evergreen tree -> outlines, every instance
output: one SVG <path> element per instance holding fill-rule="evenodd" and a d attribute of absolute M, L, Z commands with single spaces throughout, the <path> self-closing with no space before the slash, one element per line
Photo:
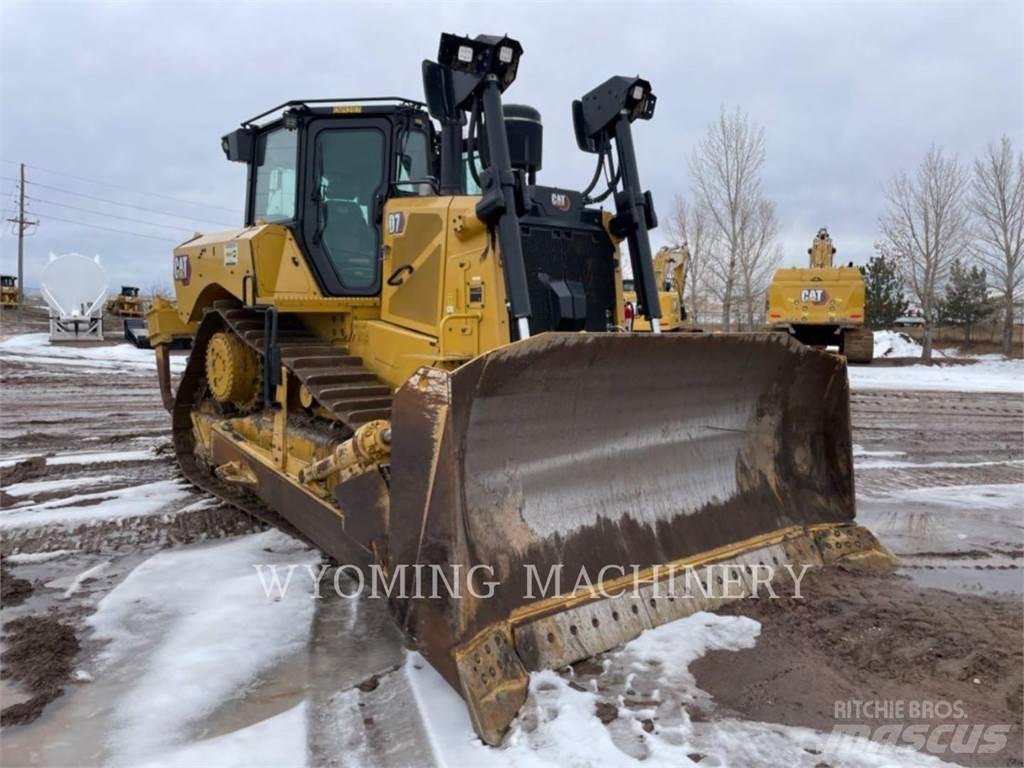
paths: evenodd
<path fill-rule="evenodd" d="M 859 267 L 864 278 L 866 293 L 866 322 L 870 327 L 878 329 L 891 328 L 895 323 L 896 319 L 905 314 L 909 305 L 906 299 L 902 280 L 895 260 L 887 256 L 882 248 L 876 245 L 876 255 L 871 258 L 866 267 Z"/>
<path fill-rule="evenodd" d="M 952 265 L 949 280 L 945 288 L 945 294 L 940 306 L 940 316 L 944 322 L 965 327 L 965 341 L 970 342 L 973 325 L 989 314 L 992 308 L 988 295 L 987 275 L 985 270 L 972 265 L 969 269 L 957 259 Z"/>

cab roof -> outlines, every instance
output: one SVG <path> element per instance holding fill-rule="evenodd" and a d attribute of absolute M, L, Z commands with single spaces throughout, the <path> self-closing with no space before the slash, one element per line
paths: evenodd
<path fill-rule="evenodd" d="M 297 100 L 291 100 L 278 105 L 242 122 L 242 127 L 260 127 L 260 121 L 266 124 L 281 117 L 281 113 L 293 109 L 297 109 L 310 114 L 389 114 L 406 110 L 425 111 L 427 106 L 425 103 L 401 97 L 382 97 L 352 98 L 328 98 Z"/>

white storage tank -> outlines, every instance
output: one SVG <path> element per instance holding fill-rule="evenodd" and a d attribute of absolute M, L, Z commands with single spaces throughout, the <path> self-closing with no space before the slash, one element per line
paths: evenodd
<path fill-rule="evenodd" d="M 107 278 L 98 256 L 91 258 L 75 253 L 57 257 L 51 254 L 50 261 L 43 270 L 41 281 L 42 295 L 49 308 L 50 341 L 103 339 L 102 324 L 103 312 L 107 295 Z"/>

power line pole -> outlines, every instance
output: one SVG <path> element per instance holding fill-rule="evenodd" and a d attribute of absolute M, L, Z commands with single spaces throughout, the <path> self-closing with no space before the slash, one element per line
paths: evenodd
<path fill-rule="evenodd" d="M 26 219 L 25 214 L 25 163 L 20 163 L 19 190 L 19 202 L 18 217 L 7 219 L 11 222 L 17 224 L 18 244 L 18 267 L 17 272 L 18 310 L 17 315 L 20 323 L 22 317 L 22 309 L 25 295 L 23 277 L 24 235 L 29 226 L 33 226 L 39 223 L 38 220 L 34 221 Z"/>

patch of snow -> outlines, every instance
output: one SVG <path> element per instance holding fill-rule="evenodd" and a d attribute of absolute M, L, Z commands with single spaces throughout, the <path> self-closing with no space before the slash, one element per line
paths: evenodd
<path fill-rule="evenodd" d="M 861 461 L 855 461 L 855 469 L 920 468 L 930 468 L 959 469 L 992 466 L 1013 466 L 1024 465 L 1024 460 L 965 462 L 932 462 L 890 461 L 882 459 L 868 459 Z"/>
<path fill-rule="evenodd" d="M 113 482 L 124 479 L 124 475 L 100 475 L 49 480 L 24 482 L 12 484 L 4 489 L 9 495 L 17 497 L 30 496 L 36 494 Z"/>
<path fill-rule="evenodd" d="M 104 520 L 154 515 L 168 510 L 190 495 L 190 485 L 184 480 L 162 480 L 155 482 L 113 490 L 73 495 L 65 498 L 0 510 L 0 530 L 58 524 L 78 525 L 87 521 Z"/>
<path fill-rule="evenodd" d="M 115 705 L 109 739 L 113 765 L 253 765 L 296 766 L 305 764 L 305 718 L 302 706 L 241 730 L 188 745 L 190 732 L 204 723 L 208 715 L 258 681 L 260 675 L 306 646 L 316 603 L 312 598 L 312 580 L 295 578 L 280 598 L 267 598 L 255 565 L 315 567 L 321 555 L 279 531 L 273 530 L 212 544 L 197 545 L 161 552 L 142 563 L 97 604 L 97 611 L 87 621 L 98 639 L 110 641 L 99 659 L 98 675 L 119 675 L 127 681 Z"/>
<path fill-rule="evenodd" d="M 873 332 L 874 348 L 874 358 L 881 358 L 892 357 L 896 358 L 907 357 L 920 357 L 923 347 L 907 333 L 890 330 L 877 330 Z"/>
<path fill-rule="evenodd" d="M 106 560 L 76 575 L 69 583 L 63 595 L 65 599 L 69 598 L 79 591 L 86 581 L 94 579 L 104 572 L 110 566 L 110 561 Z"/>
<path fill-rule="evenodd" d="M 40 453 L 34 454 L 25 454 L 10 456 L 0 461 L 0 468 L 8 468 L 13 466 L 20 462 L 34 457 L 44 455 Z"/>
<path fill-rule="evenodd" d="M 880 768 L 884 766 L 938 766 L 944 763 L 908 749 L 887 747 L 858 739 L 831 742 L 828 735 L 809 729 L 729 719 L 692 722 L 681 705 L 673 724 L 659 726 L 652 734 L 644 731 L 636 713 L 620 706 L 620 717 L 645 749 L 643 760 L 622 751 L 595 712 L 596 694 L 573 687 L 566 679 L 551 669 L 531 674 L 529 699 L 500 747 L 488 749 L 474 734 L 463 700 L 418 653 L 409 653 L 404 668 L 428 731 L 436 764 L 450 768 L 470 765 L 485 768 L 566 768 L 570 766 L 632 766 L 636 768 L 677 768 L 712 765 L 760 768 L 781 765 L 812 767 L 822 762 L 858 768 Z M 654 668 L 665 683 L 687 700 L 700 693 L 686 667 L 710 649 L 737 650 L 754 646 L 761 626 L 750 618 L 721 616 L 702 612 L 648 631 L 611 655 L 612 663 Z M 703 756 L 698 763 L 688 756 L 696 752 Z"/>
<path fill-rule="evenodd" d="M 6 562 L 12 565 L 19 565 L 41 563 L 60 558 L 72 553 L 74 550 L 61 549 L 45 552 L 25 553 L 9 555 L 5 558 Z"/>
<path fill-rule="evenodd" d="M 181 508 L 177 513 L 182 514 L 200 511 L 217 507 L 225 503 L 216 498 L 203 498 L 198 501 Z"/>
<path fill-rule="evenodd" d="M 220 768 L 302 768 L 307 765 L 306 732 L 307 704 L 304 702 L 279 714 L 244 728 L 216 737 L 199 741 L 165 752 L 136 764 L 137 768 L 196 768 L 200 766 L 216 766 Z"/>
<path fill-rule="evenodd" d="M 1024 393 L 1024 360 L 1012 359 L 982 360 L 974 364 L 943 366 L 913 365 L 896 367 L 884 366 L 855 366 L 848 369 L 851 388 L 857 390 L 902 390 Z"/>
<path fill-rule="evenodd" d="M 152 450 L 148 449 L 99 452 L 63 453 L 46 459 L 47 465 L 56 466 L 78 464 L 93 464 L 98 463 L 154 460 L 158 458 Z"/>
<path fill-rule="evenodd" d="M 940 486 L 906 489 L 893 492 L 892 496 L 912 501 L 921 502 L 935 506 L 980 509 L 990 511 L 1016 511 L 1024 508 L 1024 484 L 1018 483 L 1003 484 Z"/>
<path fill-rule="evenodd" d="M 852 449 L 852 453 L 854 457 L 893 457 L 906 455 L 906 452 L 902 451 L 875 451 L 867 450 L 858 444 L 853 444 Z"/>
<path fill-rule="evenodd" d="M 96 369 L 141 370 L 156 369 L 155 354 L 152 350 L 139 349 L 128 343 L 98 346 L 89 345 L 77 346 L 66 344 L 51 344 L 47 333 L 31 333 L 12 336 L 0 342 L 0 360 L 15 361 L 30 361 L 36 363 L 58 365 L 64 367 L 90 367 Z M 186 356 L 170 356 L 171 371 L 183 371 L 187 362 Z"/>

